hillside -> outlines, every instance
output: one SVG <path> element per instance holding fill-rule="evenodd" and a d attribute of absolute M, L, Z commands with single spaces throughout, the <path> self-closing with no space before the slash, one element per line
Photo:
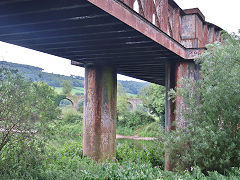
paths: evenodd
<path fill-rule="evenodd" d="M 84 78 L 79 76 L 67 76 L 56 74 L 43 72 L 43 69 L 38 67 L 34 67 L 34 66 L 20 64 L 7 62 L 3 61 L 0 61 L 0 66 L 7 67 L 5 68 L 17 69 L 21 75 L 22 73 L 25 78 L 26 78 L 33 81 L 43 81 L 47 83 L 49 85 L 55 87 L 61 87 L 62 81 L 65 80 L 69 81 L 73 86 L 74 87 L 83 87 L 84 85 L 83 80 L 84 82 Z"/>
<path fill-rule="evenodd" d="M 72 84 L 74 89 L 79 88 L 81 88 L 80 89 L 84 87 L 84 77 L 78 76 L 67 76 L 56 74 L 51 73 L 43 72 L 43 69 L 38 67 L 27 65 L 20 64 L 7 62 L 5 61 L 0 61 L 0 67 L 4 67 L 14 69 L 16 69 L 26 78 L 33 81 L 43 81 L 47 83 L 49 85 L 57 88 L 61 88 L 61 85 L 64 80 L 66 80 Z M 123 88 L 128 94 L 132 94 L 136 95 L 140 91 L 142 87 L 146 86 L 150 83 L 143 82 L 129 81 L 123 81 L 121 80 L 117 82 L 119 82 L 122 84 Z"/>

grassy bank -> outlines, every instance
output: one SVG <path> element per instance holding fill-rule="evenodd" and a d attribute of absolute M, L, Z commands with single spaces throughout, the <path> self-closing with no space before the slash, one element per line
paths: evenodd
<path fill-rule="evenodd" d="M 25 144 L 25 149 L 21 149 L 22 145 L 17 142 L 4 150 L 0 156 L 1 157 L 0 166 L 5 168 L 5 170 L 2 169 L 0 173 L 0 179 L 42 179 L 46 180 L 83 179 L 238 179 L 240 174 L 240 169 L 238 168 L 228 170 L 224 176 L 216 172 L 210 172 L 207 174 L 203 174 L 199 168 L 193 167 L 192 169 L 179 172 L 164 172 L 164 160 L 163 143 L 159 141 L 152 142 L 127 140 L 117 140 L 116 155 L 116 160 L 100 163 L 96 163 L 82 154 L 82 114 L 73 110 L 65 109 L 60 119 L 54 121 L 50 124 L 51 130 L 48 140 L 44 143 L 44 147 L 40 145 L 40 142 L 35 142 L 35 145 L 29 144 Z M 139 128 L 143 132 L 156 126 L 156 121 L 146 126 Z"/>

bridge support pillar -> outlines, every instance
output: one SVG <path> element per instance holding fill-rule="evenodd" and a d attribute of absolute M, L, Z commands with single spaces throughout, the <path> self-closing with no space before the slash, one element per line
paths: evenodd
<path fill-rule="evenodd" d="M 83 154 L 90 157 L 96 161 L 100 161 L 111 158 L 115 158 L 116 136 L 116 109 L 117 87 L 117 74 L 115 69 L 111 67 L 95 66 L 86 66 L 85 69 L 85 75 L 84 108 L 83 131 Z"/>
<path fill-rule="evenodd" d="M 170 100 L 169 99 L 169 93 L 168 93 L 171 88 L 184 88 L 184 84 L 182 83 L 182 79 L 186 78 L 190 78 L 193 82 L 199 80 L 200 76 L 199 65 L 197 65 L 192 61 L 189 60 L 188 62 L 182 62 L 170 63 L 166 64 L 165 79 L 166 94 L 165 115 L 165 125 L 166 133 L 168 133 L 173 130 L 175 130 L 179 128 L 183 128 L 187 126 L 188 122 L 185 121 L 183 116 L 183 112 L 186 107 L 183 97 L 179 96 L 177 96 L 175 101 L 174 103 Z M 175 165 L 171 163 L 171 160 L 167 151 L 165 153 L 165 170 L 171 171 L 172 170 L 174 166 Z"/>

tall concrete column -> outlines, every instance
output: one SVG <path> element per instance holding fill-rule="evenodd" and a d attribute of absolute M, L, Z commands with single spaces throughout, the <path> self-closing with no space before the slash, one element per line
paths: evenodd
<path fill-rule="evenodd" d="M 83 154 L 90 157 L 96 161 L 100 161 L 111 158 L 115 157 L 116 139 L 116 109 L 117 87 L 117 74 L 115 69 L 111 67 L 95 66 L 86 66 L 85 69 L 85 89 L 84 93 L 85 97 L 84 102 L 84 108 L 83 131 Z"/>
<path fill-rule="evenodd" d="M 177 96 L 174 103 L 170 100 L 169 99 L 169 95 L 168 91 L 172 88 L 184 88 L 185 84 L 181 83 L 184 78 L 192 79 L 192 82 L 199 80 L 200 76 L 199 69 L 199 65 L 196 65 L 194 62 L 189 60 L 189 61 L 185 62 L 167 63 L 165 69 L 165 81 L 166 93 L 165 114 L 165 125 L 166 133 L 168 133 L 173 130 L 175 130 L 179 128 L 183 128 L 187 127 L 188 122 L 185 121 L 183 114 L 184 110 L 187 108 L 185 103 L 183 97 L 179 96 Z M 166 150 L 165 155 L 165 170 L 171 171 L 174 166 L 175 165 L 171 163 L 171 159 L 169 158 L 169 154 Z"/>

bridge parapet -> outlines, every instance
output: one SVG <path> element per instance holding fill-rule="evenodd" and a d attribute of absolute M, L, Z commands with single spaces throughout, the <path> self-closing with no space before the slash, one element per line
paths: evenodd
<path fill-rule="evenodd" d="M 215 41 L 220 41 L 220 32 L 222 29 L 215 25 L 205 21 L 205 17 L 199 9 L 197 8 L 183 10 L 172 0 L 119 0 L 121 1 L 132 9 L 134 10 L 150 22 L 156 26 L 164 32 L 187 48 L 204 48 L 208 43 L 212 43 Z"/>

